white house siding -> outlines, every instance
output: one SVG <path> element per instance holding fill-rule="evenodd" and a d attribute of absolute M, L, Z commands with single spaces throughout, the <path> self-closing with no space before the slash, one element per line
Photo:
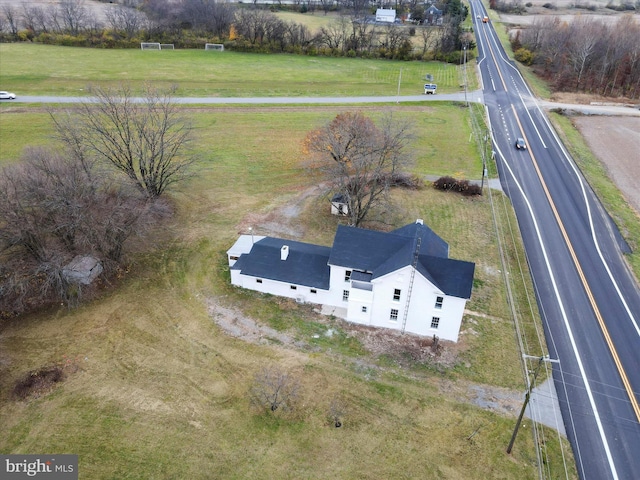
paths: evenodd
<path fill-rule="evenodd" d="M 421 335 L 429 336 L 436 335 L 440 338 L 457 342 L 459 329 L 466 300 L 444 295 L 430 282 L 418 272 L 415 272 L 410 304 L 405 331 Z M 411 265 L 373 281 L 374 286 L 375 304 L 372 308 L 370 325 L 378 327 L 390 328 L 402 330 L 411 275 Z M 436 299 L 439 295 L 444 298 L 442 309 L 435 309 Z M 431 321 L 433 317 L 441 318 L 437 329 L 431 329 Z M 394 301 L 393 297 L 395 288 L 401 290 L 400 301 Z M 390 318 L 392 309 L 398 310 L 398 320 L 393 322 Z"/>
<path fill-rule="evenodd" d="M 350 281 L 344 281 L 346 271 L 351 269 L 339 266 L 330 265 L 330 282 L 329 289 L 330 293 L 326 304 L 332 306 L 347 308 L 349 303 L 343 301 L 343 291 L 347 290 L 351 291 L 351 285 Z"/>
<path fill-rule="evenodd" d="M 297 288 L 292 289 L 291 284 L 263 278 L 259 279 L 252 276 L 242 275 L 239 270 L 231 270 L 231 283 L 236 286 L 260 292 L 294 299 L 298 301 L 304 301 L 304 303 L 327 304 L 330 296 L 329 291 L 300 285 L 293 285 Z M 313 289 L 317 293 L 311 293 Z"/>
<path fill-rule="evenodd" d="M 373 302 L 373 291 L 352 287 L 350 290 L 347 313 L 347 320 L 356 323 L 369 325 L 371 321 Z"/>

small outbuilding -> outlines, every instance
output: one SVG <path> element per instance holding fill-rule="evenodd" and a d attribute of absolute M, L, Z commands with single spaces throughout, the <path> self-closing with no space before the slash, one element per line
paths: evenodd
<path fill-rule="evenodd" d="M 349 214 L 348 202 L 344 195 L 340 193 L 336 193 L 331 199 L 331 214 L 336 215 L 345 216 Z"/>
<path fill-rule="evenodd" d="M 69 263 L 64 268 L 63 266 L 62 274 L 67 282 L 85 285 L 89 285 L 102 273 L 103 268 L 99 260 L 94 257 L 78 255 Z"/>

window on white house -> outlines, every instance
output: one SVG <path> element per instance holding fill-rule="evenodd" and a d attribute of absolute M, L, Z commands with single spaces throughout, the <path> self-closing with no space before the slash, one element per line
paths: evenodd
<path fill-rule="evenodd" d="M 362 313 L 366 313 L 367 311 L 367 306 L 362 306 L 361 309 Z"/>
<path fill-rule="evenodd" d="M 401 291 L 400 289 L 394 289 L 393 300 L 396 301 L 400 301 Z"/>
<path fill-rule="evenodd" d="M 290 289 L 295 290 L 297 290 L 297 286 L 293 285 L 290 285 Z"/>
<path fill-rule="evenodd" d="M 238 256 L 230 256 L 231 261 L 232 260 L 236 260 L 236 262 L 239 258 Z"/>
<path fill-rule="evenodd" d="M 351 277 L 352 271 L 348 270 L 345 271 L 345 276 L 344 280 L 345 282 L 349 282 Z"/>
<path fill-rule="evenodd" d="M 438 329 L 439 325 L 440 319 L 439 317 L 432 317 L 431 324 L 431 328 L 434 329 Z"/>
<path fill-rule="evenodd" d="M 391 309 L 390 314 L 390 320 L 393 321 L 397 321 L 398 319 L 398 310 L 396 309 Z"/>
<path fill-rule="evenodd" d="M 435 308 L 440 309 L 442 308 L 443 304 L 444 297 L 438 296 L 436 297 Z"/>
<path fill-rule="evenodd" d="M 317 293 L 317 290 L 315 289 L 310 289 L 310 293 L 315 294 Z"/>
<path fill-rule="evenodd" d="M 349 290 L 343 290 L 343 301 L 348 301 L 349 295 Z"/>
<path fill-rule="evenodd" d="M 262 283 L 263 281 L 263 280 L 258 278 L 257 280 L 256 278 L 256 282 L 258 283 Z"/>

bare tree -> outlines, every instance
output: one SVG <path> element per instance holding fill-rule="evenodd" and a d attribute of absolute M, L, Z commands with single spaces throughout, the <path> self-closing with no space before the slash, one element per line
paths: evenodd
<path fill-rule="evenodd" d="M 127 39 L 131 39 L 137 35 L 146 23 L 146 16 L 139 11 L 133 8 L 122 6 L 116 6 L 113 8 L 106 10 L 105 16 L 110 26 L 114 31 L 123 32 Z"/>
<path fill-rule="evenodd" d="M 579 17 L 571 24 L 572 33 L 569 45 L 569 60 L 573 68 L 576 75 L 576 89 L 580 88 L 582 77 L 586 69 L 591 65 L 591 61 L 594 55 L 600 32 L 598 26 L 593 22 Z"/>
<path fill-rule="evenodd" d="M 328 414 L 329 420 L 336 428 L 340 428 L 343 424 L 344 418 L 346 413 L 346 409 L 344 400 L 338 397 L 334 397 L 331 401 L 329 407 Z"/>
<path fill-rule="evenodd" d="M 60 139 L 82 159 L 92 154 L 100 162 L 106 162 L 125 174 L 150 198 L 158 197 L 171 185 L 185 178 L 194 159 L 187 150 L 192 134 L 191 126 L 180 115 L 177 107 L 169 93 L 161 94 L 148 85 L 143 98 L 135 98 L 130 88 L 126 86 L 116 90 L 96 88 L 91 90 L 95 95 L 95 101 L 83 103 L 78 111 L 62 118 L 52 115 Z"/>
<path fill-rule="evenodd" d="M 188 2 L 183 2 L 180 6 L 179 18 L 191 26 L 191 28 L 197 31 L 212 33 L 217 36 L 221 36 L 228 35 L 232 22 L 233 24 L 236 7 L 230 3 L 221 2 L 216 0 L 192 0 Z"/>
<path fill-rule="evenodd" d="M 89 15 L 84 3 L 83 0 L 61 0 L 58 6 L 59 14 L 63 25 L 66 31 L 73 35 L 77 35 L 86 25 L 89 19 Z"/>
<path fill-rule="evenodd" d="M 340 16 L 336 21 L 326 26 L 321 27 L 317 40 L 320 45 L 324 45 L 329 48 L 332 49 L 345 51 L 346 47 L 348 44 L 350 35 L 349 31 L 351 28 L 351 21 L 348 17 Z"/>
<path fill-rule="evenodd" d="M 409 124 L 397 120 L 390 115 L 384 116 L 381 127 L 377 127 L 372 120 L 359 113 L 347 112 L 339 115 L 325 126 L 309 133 L 304 140 L 304 151 L 312 160 L 312 168 L 321 172 L 330 186 L 332 193 L 341 194 L 346 200 L 351 225 L 357 226 L 362 222 L 373 207 L 380 205 L 386 200 L 386 195 L 393 179 L 409 161 L 406 148 L 411 137 Z"/>
<path fill-rule="evenodd" d="M 283 411 L 289 411 L 293 409 L 300 389 L 299 381 L 291 374 L 278 367 L 273 366 L 263 369 L 255 375 L 253 383 L 250 390 L 250 396 L 251 402 L 255 407 L 273 412 L 278 410 Z"/>
<path fill-rule="evenodd" d="M 439 29 L 429 26 L 424 26 L 426 27 L 420 28 L 420 32 L 423 44 L 422 45 L 422 55 L 424 58 L 428 51 L 434 51 L 436 39 L 439 34 Z"/>
<path fill-rule="evenodd" d="M 17 37 L 18 32 L 20 28 L 19 21 L 19 16 L 17 10 L 13 6 L 9 4 L 2 5 L 2 12 L 5 20 L 5 24 L 8 28 L 10 34 Z"/>

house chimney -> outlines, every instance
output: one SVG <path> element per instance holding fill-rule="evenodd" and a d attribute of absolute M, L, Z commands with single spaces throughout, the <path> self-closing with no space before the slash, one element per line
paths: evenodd
<path fill-rule="evenodd" d="M 289 246 L 287 245 L 283 245 L 281 248 L 281 259 L 282 261 L 287 260 L 289 252 Z"/>
<path fill-rule="evenodd" d="M 416 222 L 416 224 L 423 225 L 424 225 L 423 219 L 417 219 Z"/>

